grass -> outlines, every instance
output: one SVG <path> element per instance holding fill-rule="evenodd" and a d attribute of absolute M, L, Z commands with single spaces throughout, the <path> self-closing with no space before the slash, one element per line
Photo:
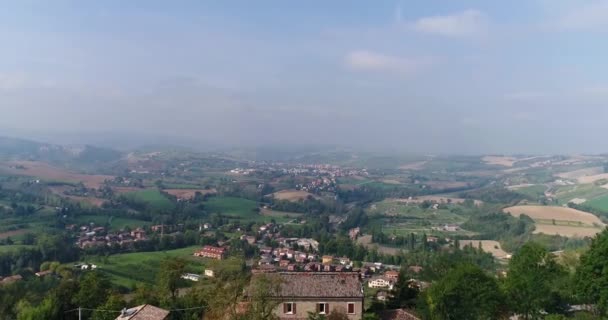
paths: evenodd
<path fill-rule="evenodd" d="M 206 267 L 212 268 L 217 272 L 227 271 L 234 272 L 241 267 L 241 260 L 231 258 L 220 261 L 197 257 L 193 257 L 193 253 L 201 248 L 199 245 L 179 249 L 155 252 L 146 252 L 128 253 L 112 255 L 106 258 L 96 257 L 92 260 L 87 262 L 93 263 L 98 265 L 99 270 L 107 274 L 115 285 L 128 288 L 132 288 L 136 283 L 154 284 L 162 261 L 165 259 L 171 259 L 180 258 L 186 260 L 186 267 L 185 272 L 199 274 L 203 274 Z M 185 280 L 183 284 L 189 284 Z"/>
<path fill-rule="evenodd" d="M 257 216 L 261 217 L 255 210 L 258 206 L 257 202 L 250 200 L 241 198 L 231 197 L 212 197 L 204 203 L 206 210 L 211 213 L 218 213 L 229 216 L 237 218 L 251 218 Z"/>
<path fill-rule="evenodd" d="M 411 204 L 399 203 L 386 200 L 380 202 L 374 203 L 367 211 L 370 218 L 369 228 L 378 227 L 388 234 L 405 235 L 412 233 L 443 234 L 443 232 L 432 230 L 432 227 L 441 226 L 447 224 L 463 224 L 467 219 L 467 212 L 468 208 L 455 204 L 448 205 L 447 209 L 441 209 L 433 210 L 432 208 L 424 209 L 417 205 Z M 472 233 L 462 230 L 448 234 L 454 234 L 469 235 Z"/>
<path fill-rule="evenodd" d="M 189 184 L 171 183 L 167 183 L 163 182 L 163 185 L 165 189 L 205 189 L 200 185 Z"/>
<path fill-rule="evenodd" d="M 100 257 L 96 257 L 97 261 L 91 261 L 89 262 L 97 264 L 100 270 L 110 276 L 111 281 L 116 285 L 130 288 L 137 283 L 142 283 L 151 284 L 155 283 L 157 273 L 160 267 L 162 260 L 168 258 L 184 258 L 187 262 L 187 272 L 200 273 L 204 272 L 204 259 L 197 259 L 191 255 L 201 246 L 193 246 L 180 249 L 156 252 L 145 252 L 118 254 L 110 256 L 106 259 Z"/>
<path fill-rule="evenodd" d="M 0 253 L 4 253 L 9 252 L 16 251 L 28 248 L 33 248 L 36 246 L 32 245 L 4 245 L 0 246 Z"/>
<path fill-rule="evenodd" d="M 532 199 L 536 199 L 541 196 L 543 196 L 546 189 L 547 188 L 543 185 L 532 185 L 534 186 L 529 186 L 516 189 L 515 192 L 523 195 L 531 197 Z"/>
<path fill-rule="evenodd" d="M 604 211 L 608 211 L 608 195 L 606 195 L 591 200 L 586 202 L 585 205 L 587 205 L 600 210 Z"/>
<path fill-rule="evenodd" d="M 129 197 L 134 200 L 147 203 L 150 206 L 155 209 L 164 210 L 170 210 L 174 208 L 174 204 L 157 189 L 145 189 L 145 190 L 130 192 L 125 194 L 126 197 Z"/>
<path fill-rule="evenodd" d="M 555 193 L 555 195 L 558 200 L 559 204 L 566 204 L 571 200 L 575 198 L 579 198 L 588 200 L 587 205 L 594 200 L 591 199 L 601 198 L 608 195 L 608 190 L 594 185 L 595 184 L 585 184 L 581 185 L 577 185 L 560 187 Z"/>
<path fill-rule="evenodd" d="M 134 228 L 139 227 L 150 224 L 150 222 L 146 221 L 139 220 L 120 217 L 105 216 L 99 215 L 84 215 L 76 217 L 76 221 L 81 224 L 94 223 L 98 226 L 104 226 L 109 223 L 109 229 L 112 231 L 117 231 L 123 229 L 127 226 Z"/>

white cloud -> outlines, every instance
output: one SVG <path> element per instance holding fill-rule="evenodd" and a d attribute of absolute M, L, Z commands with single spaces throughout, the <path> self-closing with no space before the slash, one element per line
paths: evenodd
<path fill-rule="evenodd" d="M 0 90 L 11 90 L 20 89 L 24 87 L 28 82 L 28 78 L 23 74 L 0 74 Z"/>
<path fill-rule="evenodd" d="M 599 30 L 601 31 L 608 30 L 608 1 L 604 0 L 594 1 L 584 5 L 571 8 L 558 20 L 557 24 L 558 28 L 563 29 L 588 30 Z"/>
<path fill-rule="evenodd" d="M 412 59 L 382 54 L 363 50 L 349 52 L 345 58 L 345 62 L 348 67 L 353 70 L 366 71 L 378 71 L 402 73 L 408 74 L 413 73 L 430 64 L 429 59 Z"/>
<path fill-rule="evenodd" d="M 550 94 L 546 92 L 536 91 L 523 91 L 519 92 L 513 92 L 505 94 L 504 97 L 505 100 L 514 101 L 536 101 L 547 98 L 551 96 Z"/>
<path fill-rule="evenodd" d="M 414 24 L 413 28 L 417 31 L 424 33 L 434 34 L 451 37 L 460 37 L 481 34 L 487 29 L 487 18 L 485 14 L 477 10 L 470 9 L 462 12 L 446 15 L 441 15 L 419 18 Z"/>

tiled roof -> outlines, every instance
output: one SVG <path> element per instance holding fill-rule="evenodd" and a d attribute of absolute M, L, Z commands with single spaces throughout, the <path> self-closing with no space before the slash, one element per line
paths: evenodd
<path fill-rule="evenodd" d="M 379 315 L 381 320 L 420 320 L 420 318 L 416 317 L 412 312 L 404 309 L 397 309 L 393 310 L 387 310 L 381 311 Z"/>
<path fill-rule="evenodd" d="M 169 316 L 169 311 L 156 307 L 151 305 L 145 304 L 126 310 L 126 312 L 117 317 L 115 320 L 164 320 Z"/>
<path fill-rule="evenodd" d="M 358 273 L 346 272 L 285 272 L 279 274 L 281 281 L 281 297 L 318 297 L 337 298 L 342 297 L 363 298 L 362 286 Z"/>

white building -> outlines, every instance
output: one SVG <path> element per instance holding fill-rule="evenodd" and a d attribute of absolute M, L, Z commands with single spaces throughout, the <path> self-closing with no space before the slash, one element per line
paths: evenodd
<path fill-rule="evenodd" d="M 191 281 L 198 282 L 200 278 L 200 275 L 190 273 L 186 273 L 181 276 L 182 279 L 190 280 Z"/>
<path fill-rule="evenodd" d="M 368 287 L 371 288 L 387 288 L 390 290 L 394 289 L 393 288 L 393 282 L 381 277 L 376 277 L 378 278 L 372 278 L 368 283 Z"/>

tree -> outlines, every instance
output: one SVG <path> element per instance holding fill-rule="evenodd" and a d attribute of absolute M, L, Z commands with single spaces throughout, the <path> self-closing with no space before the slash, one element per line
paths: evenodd
<path fill-rule="evenodd" d="M 167 258 L 162 261 L 160 265 L 160 269 L 159 273 L 157 277 L 157 281 L 159 286 L 165 293 L 169 295 L 172 301 L 176 301 L 175 300 L 177 296 L 177 291 L 179 287 L 179 283 L 182 275 L 185 269 L 185 261 L 182 259 L 171 258 Z"/>
<path fill-rule="evenodd" d="M 502 304 L 503 298 L 495 279 L 487 275 L 479 268 L 470 264 L 461 264 L 452 270 L 443 278 L 428 290 L 425 300 L 431 320 L 477 320 L 497 319 L 502 314 L 504 309 Z"/>
<path fill-rule="evenodd" d="M 608 309 L 608 268 L 605 266 L 608 266 L 608 228 L 593 239 L 589 250 L 581 256 L 580 265 L 576 272 L 575 278 L 576 288 L 576 293 L 584 303 L 594 304 L 597 307 L 595 311 L 597 316 L 605 316 Z"/>
<path fill-rule="evenodd" d="M 121 310 L 127 306 L 124 300 L 121 295 L 117 293 L 114 293 L 109 296 L 107 300 L 103 305 L 99 307 L 102 310 Z M 113 320 L 116 318 L 117 314 L 111 312 L 103 311 L 94 311 L 92 318 L 94 320 Z"/>
<path fill-rule="evenodd" d="M 553 255 L 548 252 L 545 248 L 538 244 L 530 242 L 524 245 L 516 255 L 515 254 L 509 263 L 508 275 L 505 281 L 505 290 L 511 310 L 523 317 L 523 319 L 537 319 L 541 317 L 541 311 L 559 311 L 559 305 L 561 300 L 556 286 L 557 280 L 563 277 L 567 277 L 566 273 L 556 262 Z"/>
<path fill-rule="evenodd" d="M 261 274 L 253 277 L 252 279 L 247 293 L 250 303 L 245 319 L 260 320 L 267 320 L 278 319 L 274 314 L 274 309 L 282 302 L 276 297 L 280 297 L 281 284 L 281 279 L 275 274 Z"/>
<path fill-rule="evenodd" d="M 343 308 L 334 308 L 329 314 L 327 317 L 327 320 L 349 320 L 348 316 Z"/>
<path fill-rule="evenodd" d="M 74 302 L 79 306 L 85 308 L 95 308 L 106 302 L 111 284 L 108 278 L 98 271 L 89 271 L 80 279 L 80 287 L 78 292 L 74 298 Z"/>
<path fill-rule="evenodd" d="M 55 295 L 49 295 L 39 304 L 33 305 L 24 300 L 20 301 L 17 306 L 18 314 L 17 320 L 28 320 L 51 319 L 55 319 L 59 317 L 59 312 L 58 308 L 59 302 Z"/>

